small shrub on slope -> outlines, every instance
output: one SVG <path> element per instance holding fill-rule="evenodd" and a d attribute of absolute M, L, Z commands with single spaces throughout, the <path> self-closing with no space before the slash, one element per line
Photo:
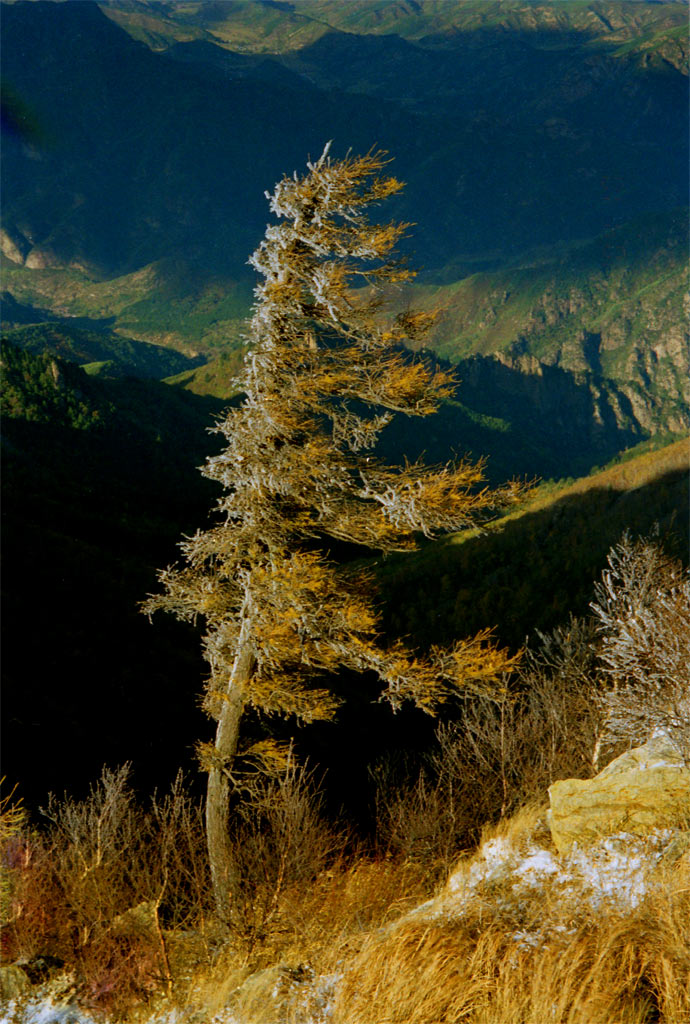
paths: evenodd
<path fill-rule="evenodd" d="M 199 808 L 186 794 L 179 777 L 167 797 L 154 796 L 149 809 L 137 804 L 129 784 L 129 767 L 105 771 L 84 801 L 51 796 L 44 811 L 45 824 L 42 829 L 23 830 L 9 865 L 13 899 L 4 932 L 10 958 L 52 957 L 74 973 L 81 1005 L 120 1014 L 162 990 L 172 991 L 171 951 L 163 926 L 186 926 L 203 918 L 208 884 L 203 831 Z"/>
<path fill-rule="evenodd" d="M 595 601 L 592 605 L 599 632 L 599 657 L 612 684 L 599 696 L 606 719 L 604 734 L 609 742 L 644 743 L 656 729 L 668 733 L 690 764 L 690 575 L 679 562 L 667 557 L 657 543 L 648 537 L 634 541 L 626 532 L 619 543 L 609 552 L 608 565 L 595 589 Z"/>
<path fill-rule="evenodd" d="M 528 652 L 520 669 L 495 698 L 481 696 L 465 698 L 458 722 L 441 725 L 436 733 L 437 747 L 414 782 L 401 782 L 391 765 L 379 765 L 374 774 L 377 791 L 377 823 L 379 842 L 392 854 L 421 861 L 438 876 L 448 871 L 462 850 L 475 845 L 485 824 L 508 816 L 527 803 L 542 800 L 549 785 L 558 779 L 593 775 L 602 714 L 597 702 L 595 636 L 591 623 L 571 617 L 567 625 L 541 637 L 541 647 L 535 652 Z"/>

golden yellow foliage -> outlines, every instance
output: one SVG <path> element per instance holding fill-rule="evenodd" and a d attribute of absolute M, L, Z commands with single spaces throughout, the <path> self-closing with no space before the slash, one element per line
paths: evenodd
<path fill-rule="evenodd" d="M 409 225 L 368 221 L 365 208 L 400 191 L 402 183 L 384 173 L 388 158 L 381 151 L 332 161 L 327 149 L 305 174 L 282 179 L 269 199 L 279 223 L 270 226 L 250 262 L 265 280 L 258 287 L 249 333 L 251 345 L 237 386 L 245 398 L 216 426 L 227 442 L 222 453 L 207 460 L 203 473 L 224 487 L 218 507 L 221 523 L 182 544 L 187 565 L 160 574 L 165 593 L 148 601 L 146 610 L 167 609 L 182 618 L 205 620 L 204 652 L 211 669 L 206 707 L 219 720 L 215 755 L 206 757 L 216 810 L 213 845 L 222 847 L 227 767 L 236 755 L 242 711 L 248 704 L 266 713 L 292 714 L 308 721 L 333 717 L 337 704 L 323 681 L 341 667 L 376 673 L 385 685 L 384 696 L 395 708 L 408 699 L 432 714 L 450 693 L 465 688 L 491 687 L 514 662 L 484 635 L 457 644 L 453 651 L 416 655 L 399 643 L 382 647 L 368 581 L 331 561 L 325 553 L 332 538 L 384 551 L 414 547 L 418 536 L 459 529 L 507 499 L 482 487 L 482 466 L 463 462 L 434 469 L 418 464 L 390 468 L 376 458 L 378 437 L 396 412 L 420 417 L 434 412 L 455 387 L 452 377 L 400 348 L 406 339 L 420 340 L 434 322 L 434 314 L 408 311 L 383 327 L 378 299 L 355 284 L 404 280 L 411 272 L 389 257 Z M 229 874 L 212 859 L 215 886 Z"/>

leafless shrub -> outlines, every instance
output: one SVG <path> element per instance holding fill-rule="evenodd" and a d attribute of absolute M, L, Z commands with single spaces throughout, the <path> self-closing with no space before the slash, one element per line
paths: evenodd
<path fill-rule="evenodd" d="M 595 600 L 591 606 L 597 621 L 599 658 L 611 685 L 601 690 L 599 701 L 606 716 L 605 735 L 610 741 L 645 742 L 653 732 L 661 730 L 672 738 L 686 759 L 690 761 L 690 576 L 678 561 L 668 557 L 654 538 L 640 538 L 634 542 L 627 531 L 608 555 L 608 567 L 595 587 Z"/>
<path fill-rule="evenodd" d="M 78 979 L 83 1004 L 121 1013 L 134 1001 L 145 999 L 162 987 L 171 992 L 173 980 L 163 924 L 187 925 L 202 918 L 209 891 L 201 810 L 185 789 L 180 775 L 168 795 L 155 796 L 149 809 L 137 803 L 129 782 L 130 769 L 128 765 L 113 771 L 106 768 L 84 801 L 51 795 L 43 812 L 43 828 L 25 829 L 11 850 L 12 891 L 11 916 L 7 924 L 7 940 L 13 957 L 55 956 L 73 970 Z"/>
<path fill-rule="evenodd" d="M 153 850 L 154 856 L 148 858 L 148 864 L 153 860 L 154 870 L 151 891 L 163 891 L 162 910 L 168 927 L 189 927 L 204 919 L 209 909 L 210 880 L 202 802 L 192 797 L 186 788 L 182 772 L 178 774 L 170 790 L 162 796 L 155 792 L 151 804 Z"/>
<path fill-rule="evenodd" d="M 534 798 L 555 780 L 570 777 L 587 777 L 599 770 L 598 760 L 605 717 L 596 697 L 600 687 L 600 673 L 597 659 L 595 626 L 591 619 L 571 616 L 568 622 L 547 634 L 538 632 L 540 646 L 527 652 L 518 682 L 527 716 L 533 722 L 532 729 L 539 746 L 532 752 L 534 780 L 530 788 Z"/>
<path fill-rule="evenodd" d="M 79 802 L 66 795 L 60 798 L 51 793 L 42 814 L 49 823 L 49 834 L 52 848 L 54 881 L 70 911 L 72 927 L 77 930 L 76 942 L 83 947 L 95 931 L 132 905 L 136 897 L 133 870 L 140 858 L 145 837 L 141 819 L 129 784 L 130 766 L 126 765 L 114 771 L 104 768 L 99 784 L 93 786 L 88 798 Z"/>
<path fill-rule="evenodd" d="M 559 778 L 591 776 L 594 772 L 603 716 L 596 701 L 596 660 L 593 625 L 585 620 L 572 618 L 567 625 L 540 637 L 540 649 L 527 654 L 517 675 L 505 681 L 496 697 L 477 696 L 465 698 L 459 722 L 437 728 L 437 748 L 427 759 L 415 782 L 399 781 L 391 767 L 379 766 L 375 772 L 378 835 L 385 848 L 402 857 L 425 860 L 445 870 L 453 863 L 459 851 L 476 842 L 485 823 L 497 820 L 527 803 L 544 800 L 548 786 Z"/>
<path fill-rule="evenodd" d="M 326 822 L 323 812 L 323 800 L 316 787 L 313 772 L 290 757 L 285 771 L 278 777 L 258 777 L 245 799 L 239 804 L 233 835 L 233 855 L 238 868 L 238 883 L 233 896 L 232 929 L 249 952 L 265 939 L 269 926 L 279 911 L 281 898 L 287 887 L 314 879 L 344 846 L 346 837 Z"/>
<path fill-rule="evenodd" d="M 432 878 L 443 875 L 456 858 L 459 849 L 472 830 L 473 820 L 469 812 L 469 801 L 464 798 L 464 786 L 455 779 L 436 777 L 427 765 L 414 780 L 402 777 L 401 773 L 391 761 L 378 764 L 371 772 L 375 787 L 377 841 L 385 852 L 407 861 L 423 863 Z"/>

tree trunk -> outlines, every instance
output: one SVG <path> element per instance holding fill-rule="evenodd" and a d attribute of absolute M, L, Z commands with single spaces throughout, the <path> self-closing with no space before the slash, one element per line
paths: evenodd
<path fill-rule="evenodd" d="M 223 702 L 216 733 L 215 749 L 219 757 L 219 767 L 213 767 L 208 775 L 206 806 L 206 834 L 213 892 L 216 911 L 221 921 L 228 923 L 232 904 L 232 897 L 238 882 L 237 868 L 234 862 L 229 832 L 229 805 L 230 789 L 228 776 L 220 765 L 230 765 L 237 752 L 240 724 L 246 701 L 246 691 L 255 663 L 254 655 L 248 640 L 248 629 L 246 621 L 240 635 L 237 652 Z"/>

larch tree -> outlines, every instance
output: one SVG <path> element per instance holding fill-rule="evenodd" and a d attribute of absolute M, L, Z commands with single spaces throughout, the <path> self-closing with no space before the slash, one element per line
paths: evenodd
<path fill-rule="evenodd" d="M 431 470 L 420 463 L 386 466 L 373 453 L 380 434 L 396 413 L 426 417 L 455 389 L 451 376 L 404 352 L 404 342 L 424 336 L 434 317 L 409 311 L 383 322 L 379 286 L 413 276 L 392 254 L 408 225 L 370 222 L 366 209 L 399 192 L 403 185 L 386 173 L 385 153 L 330 159 L 327 146 L 319 160 L 307 164 L 307 174 L 283 178 L 267 198 L 280 223 L 271 225 L 249 263 L 265 278 L 257 288 L 245 366 L 235 385 L 244 398 L 216 427 L 226 440 L 224 451 L 208 459 L 202 472 L 222 485 L 218 524 L 181 543 L 185 563 L 161 572 L 162 593 L 145 602 L 146 612 L 164 609 L 187 621 L 201 617 L 205 624 L 204 651 L 210 670 L 204 706 L 217 722 L 215 741 L 201 749 L 207 774 L 206 827 L 214 897 L 219 917 L 228 920 L 236 881 L 229 827 L 229 806 L 240 753 L 267 765 L 279 752 L 268 740 L 240 752 L 241 723 L 246 709 L 311 721 L 333 719 L 339 703 L 327 684 L 339 668 L 375 673 L 393 709 L 408 700 L 431 714 L 453 690 L 490 686 L 511 664 L 506 653 L 497 649 L 488 631 L 419 657 L 398 641 L 385 644 L 379 634 L 371 583 L 364 572 L 327 556 L 329 538 L 385 552 L 413 547 L 417 538 L 460 529 L 510 496 L 483 488 L 481 466 L 463 462 Z"/>

